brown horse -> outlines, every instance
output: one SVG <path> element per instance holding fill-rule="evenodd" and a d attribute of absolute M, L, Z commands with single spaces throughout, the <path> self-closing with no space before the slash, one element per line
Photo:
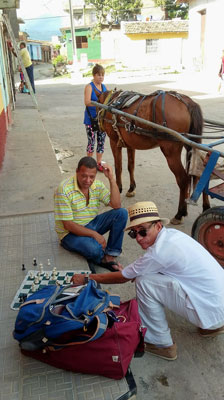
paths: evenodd
<path fill-rule="evenodd" d="M 122 147 L 126 147 L 128 156 L 128 169 L 130 176 L 130 186 L 126 195 L 130 197 L 134 195 L 136 186 L 134 178 L 135 154 L 135 149 L 142 150 L 151 149 L 159 147 L 166 158 L 169 167 L 175 176 L 180 192 L 179 199 L 178 212 L 171 221 L 174 224 L 179 224 L 187 214 L 187 205 L 186 200 L 189 196 L 189 184 L 190 180 L 187 172 L 184 168 L 181 161 L 181 154 L 183 147 L 183 143 L 173 138 L 170 134 L 162 132 L 126 117 L 121 116 L 104 109 L 99 109 L 98 114 L 99 122 L 102 130 L 106 132 L 110 140 L 110 144 L 114 158 L 115 166 L 116 181 L 121 193 L 122 190 L 122 183 L 121 179 L 122 167 Z M 140 93 L 116 91 L 105 92 L 100 95 L 98 99 L 99 102 L 106 105 L 155 123 L 172 129 L 180 133 L 191 133 L 198 136 L 194 141 L 201 142 L 201 138 L 203 123 L 203 118 L 200 106 L 187 96 L 176 92 L 170 92 L 158 91 L 148 95 L 138 94 Z M 187 159 L 189 160 L 190 148 L 187 147 Z"/>

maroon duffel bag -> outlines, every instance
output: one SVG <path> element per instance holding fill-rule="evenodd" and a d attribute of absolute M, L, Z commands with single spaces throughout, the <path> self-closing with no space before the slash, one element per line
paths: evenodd
<path fill-rule="evenodd" d="M 69 370 L 75 372 L 106 376 L 113 379 L 122 379 L 126 374 L 134 353 L 144 353 L 144 337 L 146 329 L 141 327 L 141 323 L 138 311 L 137 301 L 134 299 L 121 304 L 119 309 L 115 310 L 116 318 L 119 322 L 115 321 L 111 327 L 108 327 L 104 334 L 97 340 L 81 344 L 74 344 L 70 343 L 64 347 L 59 349 L 56 347 L 47 347 L 43 350 L 29 351 L 25 350 L 21 350 L 24 355 L 29 356 L 58 368 Z M 61 341 L 69 343 L 75 340 L 75 336 L 69 338 L 64 336 Z"/>

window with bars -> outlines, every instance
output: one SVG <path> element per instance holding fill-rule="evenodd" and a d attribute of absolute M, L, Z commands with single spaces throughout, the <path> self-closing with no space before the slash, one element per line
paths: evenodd
<path fill-rule="evenodd" d="M 158 39 L 146 39 L 146 52 L 147 54 L 152 53 L 156 53 L 158 50 Z"/>
<path fill-rule="evenodd" d="M 88 48 L 88 40 L 87 36 L 77 36 L 76 39 L 76 47 L 80 49 L 83 48 Z"/>

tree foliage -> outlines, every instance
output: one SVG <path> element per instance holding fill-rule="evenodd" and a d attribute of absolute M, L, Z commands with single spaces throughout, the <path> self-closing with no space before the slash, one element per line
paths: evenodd
<path fill-rule="evenodd" d="M 165 19 L 170 19 L 178 17 L 182 19 L 187 19 L 188 17 L 188 12 L 189 6 L 188 2 L 185 2 L 177 3 L 176 0 L 154 0 L 154 2 L 157 7 L 161 7 L 165 12 Z"/>
<path fill-rule="evenodd" d="M 85 0 L 86 5 L 88 4 L 94 6 L 96 10 L 96 14 L 97 22 L 93 30 L 93 35 L 99 34 L 101 31 L 103 26 L 108 25 L 110 31 L 113 25 L 121 22 L 119 21 L 126 21 L 135 19 L 136 15 L 141 13 L 142 1 L 140 0 Z"/>

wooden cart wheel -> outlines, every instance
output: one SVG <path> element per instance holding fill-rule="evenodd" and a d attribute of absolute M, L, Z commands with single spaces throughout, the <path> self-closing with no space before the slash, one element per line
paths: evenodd
<path fill-rule="evenodd" d="M 209 209 L 200 215 L 195 221 L 192 228 L 191 236 L 195 239 L 206 248 L 224 268 L 224 207 L 222 206 L 220 207 L 214 207 Z"/>

